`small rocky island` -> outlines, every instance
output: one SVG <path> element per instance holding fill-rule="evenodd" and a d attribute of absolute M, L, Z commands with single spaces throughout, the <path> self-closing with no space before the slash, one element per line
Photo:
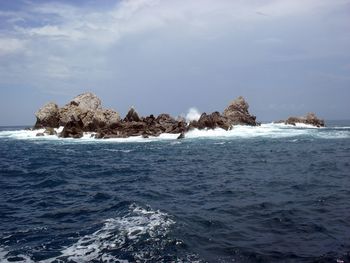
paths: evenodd
<path fill-rule="evenodd" d="M 56 104 L 52 102 L 45 104 L 36 114 L 36 123 L 33 129 L 46 129 L 43 133 L 37 133 L 37 136 L 50 135 L 55 135 L 65 138 L 81 138 L 85 132 L 91 132 L 95 138 L 101 139 L 116 138 L 125 138 L 133 136 L 140 136 L 147 138 L 150 136 L 158 136 L 163 133 L 179 134 L 178 139 L 184 138 L 186 133 L 193 129 L 210 129 L 221 128 L 225 130 L 229 130 L 236 125 L 242 125 L 257 126 L 261 124 L 256 121 L 256 117 L 250 114 L 248 110 L 249 106 L 243 97 L 239 97 L 230 103 L 226 109 L 221 113 L 217 111 L 210 114 L 203 113 L 198 120 L 194 120 L 187 123 L 183 117 L 176 118 L 164 113 L 157 116 L 151 115 L 142 118 L 133 107 L 128 112 L 126 116 L 122 119 L 117 111 L 110 109 L 103 109 L 100 99 L 93 93 L 88 92 L 79 95 L 67 104 L 61 108 Z M 314 114 L 310 114 L 305 118 L 290 118 L 284 123 L 291 124 L 299 122 L 314 125 L 319 127 L 324 126 L 324 121 L 318 119 Z M 64 127 L 58 135 L 54 128 Z"/>
<path fill-rule="evenodd" d="M 275 123 L 284 123 L 284 124 L 296 126 L 297 123 L 300 123 L 310 125 L 317 127 L 324 127 L 325 125 L 325 124 L 324 120 L 319 119 L 314 113 L 309 113 L 304 117 L 290 117 L 286 120 L 282 120 Z"/>

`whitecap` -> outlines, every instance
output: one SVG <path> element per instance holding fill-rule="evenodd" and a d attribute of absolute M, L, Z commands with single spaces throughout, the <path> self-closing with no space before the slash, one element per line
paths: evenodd
<path fill-rule="evenodd" d="M 112 253 L 116 251 L 122 251 L 138 261 L 144 261 L 146 256 L 148 260 L 157 254 L 155 250 L 162 250 L 163 240 L 166 240 L 166 236 L 170 228 L 175 222 L 165 213 L 158 210 L 153 210 L 149 208 L 144 208 L 135 204 L 131 204 L 128 209 L 125 215 L 107 219 L 103 223 L 102 227 L 93 233 L 82 236 L 74 243 L 62 249 L 59 256 L 39 261 L 40 263 L 61 262 L 89 262 L 93 261 L 104 262 L 116 262 L 125 263 L 129 261 L 124 258 L 120 258 Z M 8 251 L 4 248 L 0 248 L 0 262 L 10 262 L 11 258 Z M 23 255 L 16 255 L 24 260 L 19 262 L 34 263 L 29 256 Z M 147 243 L 152 245 L 147 247 Z M 144 241 L 146 245 L 142 245 Z"/>
<path fill-rule="evenodd" d="M 342 129 L 333 127 L 319 128 L 309 125 L 302 124 L 292 125 L 288 125 L 279 123 L 267 123 L 260 126 L 252 126 L 238 125 L 227 131 L 221 128 L 200 130 L 194 129 L 185 134 L 185 138 L 195 139 L 198 138 L 209 138 L 213 139 L 222 138 L 256 138 L 260 137 L 265 138 L 283 138 L 303 136 L 309 136 L 322 139 L 339 139 L 350 138 L 350 130 L 342 126 Z M 29 130 L 5 131 L 0 131 L 0 138 L 8 138 L 24 140 L 59 140 L 72 143 L 88 142 L 111 143 L 109 142 L 128 143 L 134 143 L 175 140 L 178 138 L 179 134 L 172 134 L 164 133 L 157 137 L 144 138 L 141 136 L 134 136 L 126 138 L 96 139 L 93 137 L 94 133 L 84 133 L 83 137 L 79 139 L 65 138 L 60 138 L 54 135 L 48 135 L 37 137 L 36 134 L 45 130 L 43 129 L 33 131 Z M 63 129 L 61 127 L 56 131 L 59 132 Z"/>
<path fill-rule="evenodd" d="M 82 237 L 73 244 L 63 249 L 60 256 L 59 256 L 54 259 L 65 259 L 69 261 L 82 262 L 98 261 L 107 262 L 128 262 L 127 260 L 119 258 L 107 252 L 120 249 L 129 249 L 135 259 L 142 260 L 143 255 L 143 251 L 134 250 L 133 245 L 140 241 L 144 236 L 156 240 L 165 236 L 169 232 L 169 227 L 175 223 L 166 213 L 157 210 L 145 209 L 132 203 L 129 208 L 129 212 L 125 215 L 120 217 L 112 218 L 105 220 L 102 227 L 98 230 L 91 234 L 86 235 Z M 52 259 L 44 261 L 50 263 Z M 128 245 L 124 247 L 127 241 Z"/>

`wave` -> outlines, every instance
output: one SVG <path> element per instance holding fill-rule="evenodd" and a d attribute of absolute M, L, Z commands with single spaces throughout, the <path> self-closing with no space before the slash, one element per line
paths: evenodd
<path fill-rule="evenodd" d="M 213 139 L 218 138 L 260 138 L 282 138 L 306 136 L 323 139 L 341 139 L 350 138 L 350 127 L 332 127 L 318 128 L 313 126 L 299 123 L 295 126 L 282 124 L 270 123 L 255 127 L 239 125 L 232 128 L 231 130 L 227 131 L 220 128 L 200 130 L 196 129 L 187 132 L 185 136 L 188 139 L 205 138 L 209 138 Z M 127 142 L 135 142 L 139 143 L 144 142 L 149 142 L 167 140 L 176 140 L 179 134 L 170 134 L 164 133 L 157 137 L 142 138 L 142 136 L 138 136 L 126 138 L 98 139 L 93 138 L 93 133 L 84 133 L 83 137 L 79 139 L 65 138 L 60 138 L 55 135 L 48 135 L 37 137 L 36 134 L 40 132 L 44 132 L 44 129 L 34 130 L 36 131 L 26 130 L 0 131 L 0 138 L 5 138 L 23 140 L 62 140 L 70 142 Z M 61 126 L 60 128 L 56 129 L 58 134 L 62 129 Z"/>
<path fill-rule="evenodd" d="M 62 249 L 59 256 L 39 261 L 41 263 L 60 262 L 132 262 L 157 261 L 158 257 L 162 255 L 161 251 L 170 245 L 166 242 L 177 243 L 172 241 L 167 237 L 170 227 L 176 223 L 166 213 L 148 208 L 144 208 L 135 204 L 131 204 L 124 215 L 105 220 L 101 228 L 91 234 L 83 236 L 74 243 Z M 12 262 L 8 251 L 0 247 L 0 262 Z M 16 255 L 17 262 L 35 262 L 27 255 Z"/>

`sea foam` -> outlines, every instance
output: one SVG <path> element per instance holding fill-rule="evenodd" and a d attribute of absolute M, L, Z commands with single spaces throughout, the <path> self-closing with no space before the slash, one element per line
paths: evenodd
<path fill-rule="evenodd" d="M 318 128 L 313 126 L 299 123 L 295 126 L 282 124 L 271 123 L 267 123 L 260 126 L 250 126 L 238 125 L 227 131 L 220 128 L 199 130 L 197 128 L 186 133 L 185 139 L 208 138 L 212 139 L 219 138 L 229 138 L 233 139 L 238 138 L 256 138 L 260 137 L 265 138 L 283 138 L 303 136 L 309 136 L 324 139 L 337 139 L 350 138 L 350 129 L 343 127 L 334 127 Z M 79 139 L 65 138 L 60 138 L 55 135 L 36 136 L 37 133 L 43 133 L 45 129 L 40 129 L 38 130 L 24 130 L 0 131 L 0 138 L 16 139 L 21 140 L 60 140 L 77 143 L 82 142 L 106 142 L 129 143 L 135 143 L 161 141 L 176 140 L 179 134 L 172 134 L 164 133 L 157 137 L 144 138 L 141 136 L 136 136 L 125 138 L 97 139 L 94 138 L 94 133 L 84 133 L 83 137 Z M 58 133 L 62 131 L 63 127 L 55 129 Z"/>
<path fill-rule="evenodd" d="M 135 204 L 131 204 L 128 209 L 125 215 L 107 219 L 103 223 L 102 227 L 91 234 L 85 235 L 80 238 L 74 243 L 62 249 L 59 256 L 43 260 L 37 262 L 43 263 L 58 262 L 114 262 L 125 263 L 129 261 L 121 256 L 114 255 L 116 251 L 122 252 L 121 254 L 140 262 L 150 260 L 158 255 L 157 251 L 162 251 L 164 244 L 163 239 L 165 239 L 170 227 L 176 223 L 166 213 L 148 208 L 144 208 Z M 11 262 L 11 256 L 8 256 L 9 252 L 4 248 L 0 248 L 0 262 Z M 23 259 L 20 262 L 30 263 L 35 262 L 27 255 L 16 255 L 16 259 Z"/>

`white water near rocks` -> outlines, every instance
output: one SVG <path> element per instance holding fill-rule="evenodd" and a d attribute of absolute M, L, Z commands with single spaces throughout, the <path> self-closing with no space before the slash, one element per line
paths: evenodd
<path fill-rule="evenodd" d="M 303 136 L 308 136 L 326 139 L 338 139 L 350 138 L 350 130 L 346 127 L 337 127 L 317 128 L 311 125 L 299 124 L 295 126 L 282 124 L 269 123 L 258 126 L 241 126 L 243 125 L 234 126 L 231 130 L 227 131 L 220 128 L 199 130 L 195 129 L 186 133 L 185 138 L 189 139 L 204 138 L 209 138 L 213 139 L 218 138 L 248 138 L 246 139 L 259 137 L 268 138 L 283 138 Z M 147 142 L 167 140 L 176 140 L 179 134 L 162 134 L 158 137 L 142 138 L 142 136 L 138 136 L 126 138 L 100 139 L 96 139 L 92 137 L 93 133 L 84 133 L 83 137 L 79 139 L 65 138 L 60 138 L 55 135 L 48 135 L 37 137 L 36 134 L 39 133 L 44 132 L 44 128 L 39 130 L 24 130 L 0 131 L 0 138 L 8 138 L 24 140 L 26 139 L 33 140 L 59 140 L 79 142 Z M 62 126 L 56 130 L 58 133 L 62 131 Z"/>

